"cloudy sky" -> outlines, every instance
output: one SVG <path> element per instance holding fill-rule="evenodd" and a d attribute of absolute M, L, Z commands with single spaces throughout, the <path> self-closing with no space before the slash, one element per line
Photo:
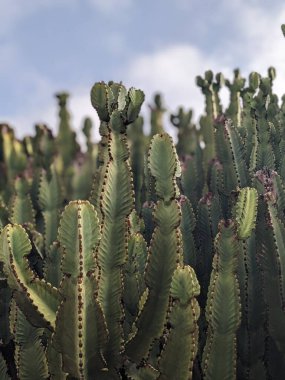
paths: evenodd
<path fill-rule="evenodd" d="M 282 35 L 280 25 L 285 22 L 285 3 L 281 0 L 0 0 L 0 121 L 10 122 L 16 128 L 18 136 L 33 132 L 33 123 L 46 121 L 56 131 L 56 102 L 53 94 L 61 90 L 69 91 L 72 95 L 70 102 L 74 127 L 79 128 L 86 114 L 95 119 L 95 112 L 90 105 L 89 91 L 95 81 L 108 80 L 123 81 L 126 85 L 142 88 L 146 94 L 146 103 L 150 103 L 152 94 L 157 91 L 161 91 L 170 110 L 175 111 L 180 104 L 194 109 L 196 116 L 203 110 L 203 98 L 195 84 L 195 76 L 209 69 L 223 72 L 231 78 L 233 68 L 240 67 L 245 76 L 254 69 L 264 75 L 270 65 L 275 66 L 278 74 L 275 85 L 278 94 L 285 92 L 285 40 Z"/>

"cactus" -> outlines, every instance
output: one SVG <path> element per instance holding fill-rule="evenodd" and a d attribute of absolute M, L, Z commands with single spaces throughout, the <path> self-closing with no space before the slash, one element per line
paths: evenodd
<path fill-rule="evenodd" d="M 162 133 L 164 132 L 163 123 L 163 116 L 166 110 L 163 105 L 162 97 L 161 94 L 155 94 L 154 99 L 154 104 L 149 106 L 149 107 L 151 111 L 151 127 L 150 136 L 153 136 L 157 134 Z"/>
<path fill-rule="evenodd" d="M 240 128 L 241 126 L 241 112 L 242 114 L 240 99 L 240 95 L 243 89 L 245 83 L 245 79 L 241 77 L 240 72 L 237 68 L 235 71 L 234 69 L 234 76 L 233 83 L 232 83 L 228 80 L 225 81 L 226 86 L 229 88 L 230 92 L 230 103 L 228 108 L 226 112 L 226 115 L 232 120 L 233 124 L 235 127 Z"/>
<path fill-rule="evenodd" d="M 96 295 L 98 288 L 95 272 L 95 253 L 100 235 L 100 228 L 98 219 L 95 211 L 89 203 L 77 201 L 69 203 L 62 215 L 58 239 L 63 251 L 62 267 L 63 279 L 60 285 L 60 293 L 64 294 L 64 298 L 57 311 L 55 333 L 52 338 L 52 343 L 56 350 L 62 353 L 63 370 L 76 378 L 91 378 L 105 366 L 101 353 L 106 342 L 107 336 L 106 325 L 101 306 Z M 88 328 L 92 322 L 92 329 Z"/>
<path fill-rule="evenodd" d="M 157 340 L 162 333 L 168 306 L 168 301 L 172 276 L 177 265 L 177 261 L 181 261 L 181 233 L 179 229 L 181 211 L 177 200 L 179 193 L 176 182 L 176 176 L 179 176 L 179 171 L 176 153 L 169 136 L 161 134 L 154 137 L 151 143 L 149 155 L 149 166 L 151 174 L 155 179 L 155 189 L 158 199 L 154 212 L 154 218 L 156 225 L 152 238 L 145 276 L 145 280 L 147 288 L 144 301 L 137 320 L 135 323 L 137 331 L 127 344 L 126 353 L 133 361 L 137 361 L 147 356 L 155 337 Z M 163 261 L 164 267 L 158 264 Z"/>
<path fill-rule="evenodd" d="M 128 162 L 129 153 L 126 141 L 126 127 L 129 123 L 134 122 L 139 112 L 144 96 L 139 90 L 131 89 L 127 93 L 125 87 L 120 84 L 112 83 L 108 86 L 102 83 L 98 83 L 93 86 L 91 93 L 91 101 L 102 121 L 107 123 L 106 128 L 108 132 L 108 159 L 104 166 L 104 176 L 100 196 L 100 207 L 102 215 L 102 235 L 98 251 L 98 262 L 100 270 L 98 297 L 103 309 L 109 333 L 109 338 L 104 356 L 110 367 L 120 367 L 120 358 L 119 354 L 122 348 L 123 340 L 123 333 L 120 321 L 123 316 L 122 306 L 120 300 L 123 285 L 121 274 L 126 258 L 126 245 L 128 237 L 127 221 L 133 207 L 132 190 L 132 179 L 131 172 Z"/>
<path fill-rule="evenodd" d="M 146 146 L 146 139 L 143 133 L 143 120 L 140 116 L 135 122 L 128 127 L 128 137 L 131 142 L 131 166 L 133 174 L 133 178 L 135 198 L 135 206 L 137 211 L 140 212 L 144 198 L 143 189 L 144 162 L 144 158 Z"/>
<path fill-rule="evenodd" d="M 180 158 L 182 154 L 185 155 L 190 155 L 194 153 L 199 142 L 199 135 L 195 125 L 191 121 L 193 112 L 194 111 L 190 110 L 186 113 L 183 108 L 179 107 L 177 115 L 173 114 L 169 117 L 171 122 L 178 130 L 178 140 L 176 148 L 178 154 Z"/>
<path fill-rule="evenodd" d="M 199 295 L 199 285 L 194 271 L 190 266 L 183 267 L 178 267 L 174 273 L 170 290 L 171 300 L 171 310 L 168 317 L 168 336 L 159 361 L 159 366 L 161 374 L 158 379 L 169 379 L 177 377 L 182 380 L 192 379 L 193 363 L 197 353 L 198 345 L 198 326 L 197 322 L 199 317 L 200 311 L 198 303 L 195 297 Z M 175 362 L 172 359 L 176 354 L 178 347 L 183 347 L 183 350 Z"/>
<path fill-rule="evenodd" d="M 204 78 L 197 76 L 197 83 L 206 97 L 206 107 L 197 130 L 191 121 L 191 112 L 182 108 L 171 116 L 172 123 L 179 129 L 177 147 L 163 131 L 163 116 L 166 111 L 159 96 L 155 97 L 151 111 L 152 139 L 146 154 L 149 137 L 143 134 L 143 121 L 139 114 L 144 97 L 143 92 L 133 88 L 127 89 L 120 83 L 96 83 L 91 90 L 91 101 L 99 116 L 101 141 L 97 144 L 91 141 L 91 120 L 85 119 L 83 130 L 88 150 L 81 150 L 70 127 L 66 93 L 59 95 L 60 117 L 60 132 L 55 138 L 46 125 L 37 125 L 35 136 L 27 136 L 20 142 L 7 124 L 0 126 L 0 234 L 0 377 L 16 379 L 94 379 L 216 379 L 278 379 L 285 370 L 285 332 L 284 240 L 285 230 L 284 109 L 284 96 L 280 105 L 273 89 L 275 69 L 270 67 L 266 78 L 251 72 L 246 84 L 239 71 L 235 70 L 233 82 L 225 81 L 230 93 L 230 103 L 224 112 L 218 95 L 224 81 L 221 74 L 206 72 Z M 35 357 L 35 362 L 29 363 L 29 356 Z"/>
<path fill-rule="evenodd" d="M 67 93 L 59 93 L 55 95 L 58 100 L 60 121 L 59 125 L 59 129 L 57 138 L 57 142 L 59 149 L 61 160 L 62 160 L 63 170 L 66 170 L 70 164 L 79 148 L 75 138 L 75 134 L 70 127 L 69 120 L 70 118 L 69 113 L 66 107 L 67 103 L 67 100 L 69 96 Z"/>
<path fill-rule="evenodd" d="M 239 242 L 236 238 L 233 222 L 229 221 L 220 223 L 219 232 L 215 239 L 215 249 L 216 253 L 213 262 L 213 269 L 208 293 L 208 297 L 206 311 L 206 316 L 208 323 L 207 339 L 203 355 L 203 371 L 205 379 L 213 379 L 217 378 L 230 379 L 235 379 L 236 375 L 235 371 L 236 367 L 236 332 L 240 323 L 240 309 L 239 286 L 237 276 L 237 258 L 240 248 Z"/>

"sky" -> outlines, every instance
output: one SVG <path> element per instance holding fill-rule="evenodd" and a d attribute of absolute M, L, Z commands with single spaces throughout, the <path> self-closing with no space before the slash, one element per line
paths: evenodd
<path fill-rule="evenodd" d="M 18 136 L 33 133 L 35 123 L 45 122 L 56 132 L 58 125 L 56 100 L 53 94 L 64 90 L 71 94 L 69 104 L 74 128 L 81 129 L 84 116 L 89 116 L 95 121 L 95 137 L 97 136 L 98 122 L 95 111 L 90 104 L 90 89 L 95 82 L 103 80 L 123 81 L 126 86 L 140 88 L 146 93 L 146 99 L 143 111 L 146 121 L 146 130 L 149 123 L 147 109 L 155 92 L 161 92 L 169 112 L 175 112 L 180 105 L 193 109 L 196 120 L 204 107 L 204 98 L 195 84 L 195 77 L 210 69 L 216 72 L 223 72 L 227 78 L 232 78 L 233 69 L 239 67 L 246 78 L 251 71 L 257 71 L 265 75 L 269 66 L 273 66 L 278 70 L 274 88 L 279 95 L 285 94 L 285 40 L 281 32 L 281 24 L 285 22 L 285 2 L 279 0 L 5 0 L 0 0 L 0 122 L 7 122 L 14 127 Z M 227 90 L 222 91 L 224 102 L 227 98 Z"/>

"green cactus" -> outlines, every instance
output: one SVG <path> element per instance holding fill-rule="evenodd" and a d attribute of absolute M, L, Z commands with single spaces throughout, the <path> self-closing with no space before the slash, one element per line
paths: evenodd
<path fill-rule="evenodd" d="M 55 325 L 56 311 L 59 305 L 60 297 L 57 291 L 50 284 L 39 278 L 35 274 L 29 267 L 28 257 L 32 247 L 28 236 L 24 228 L 17 224 L 13 225 L 8 224 L 3 230 L 1 236 L 1 248 L 0 259 L 3 263 L 3 269 L 18 306 L 34 325 L 40 326 L 44 326 L 50 329 L 54 329 Z"/>
<path fill-rule="evenodd" d="M 178 267 L 174 273 L 170 290 L 171 300 L 170 312 L 168 318 L 168 329 L 166 342 L 163 348 L 159 362 L 160 375 L 157 379 L 171 379 L 178 378 L 182 380 L 192 379 L 193 363 L 197 353 L 198 347 L 198 321 L 200 310 L 198 303 L 195 297 L 199 295 L 200 288 L 194 270 L 188 266 L 183 267 Z M 175 361 L 172 360 L 176 355 L 178 348 L 183 348 Z"/>
<path fill-rule="evenodd" d="M 71 163 L 79 149 L 79 145 L 76 141 L 76 137 L 70 126 L 70 116 L 68 111 L 66 107 L 67 105 L 67 100 L 70 94 L 66 93 L 59 93 L 55 95 L 58 100 L 59 112 L 59 116 L 60 120 L 58 134 L 57 139 L 57 143 L 60 154 L 61 160 L 62 160 L 63 170 L 66 170 Z"/>
<path fill-rule="evenodd" d="M 157 93 L 154 97 L 154 104 L 149 106 L 151 113 L 151 128 L 150 135 L 151 137 L 157 134 L 165 132 L 164 131 L 163 124 L 163 116 L 166 110 L 163 104 L 162 98 L 161 94 Z"/>
<path fill-rule="evenodd" d="M 216 379 L 220 378 L 227 379 L 235 379 L 236 377 L 236 332 L 240 323 L 241 312 L 239 291 L 239 286 L 237 276 L 237 257 L 241 247 L 236 237 L 233 222 L 221 222 L 218 234 L 215 239 L 215 256 L 213 260 L 213 270 L 211 276 L 211 280 L 208 292 L 208 297 L 206 311 L 206 316 L 208 323 L 207 339 L 203 354 L 203 371 L 205 379 Z"/>
<path fill-rule="evenodd" d="M 29 223 L 35 227 L 35 212 L 33 208 L 31 197 L 29 193 L 30 191 L 30 187 L 28 181 L 24 178 L 18 177 L 15 180 L 14 188 L 15 186 L 15 195 L 12 200 L 11 205 L 11 212 L 10 219 L 12 223 L 17 223 L 22 224 Z"/>
<path fill-rule="evenodd" d="M 0 375 L 1 379 L 5 380 L 9 380 L 11 379 L 9 375 L 8 374 L 8 369 L 5 361 L 2 354 L 0 352 Z"/>
<path fill-rule="evenodd" d="M 126 246 L 128 239 L 128 232 L 127 221 L 133 208 L 132 185 L 132 174 L 128 163 L 129 153 L 126 138 L 126 126 L 134 121 L 138 115 L 144 97 L 142 91 L 131 88 L 128 92 L 121 84 L 110 83 L 109 86 L 102 83 L 96 83 L 91 90 L 91 100 L 102 122 L 106 122 L 106 128 L 108 132 L 107 142 L 108 150 L 108 157 L 106 163 L 102 165 L 104 178 L 102 182 L 99 200 L 102 218 L 102 235 L 98 250 L 98 262 L 100 269 L 98 297 L 103 309 L 109 333 L 109 338 L 104 355 L 109 367 L 120 367 L 120 353 L 123 343 L 123 333 L 120 321 L 123 317 L 123 311 L 120 299 L 123 285 L 121 273 L 126 259 Z"/>
<path fill-rule="evenodd" d="M 55 138 L 45 124 L 36 126 L 35 134 L 18 141 L 12 129 L 6 124 L 0 125 L 0 296 L 0 377 L 16 379 L 165 379 L 278 379 L 285 370 L 285 317 L 284 255 L 285 245 L 285 167 L 283 157 L 285 146 L 285 96 L 280 104 L 274 90 L 275 69 L 270 66 L 266 78 L 252 72 L 246 85 L 239 71 L 235 70 L 233 82 L 225 81 L 230 93 L 230 102 L 224 114 L 219 94 L 224 82 L 222 75 L 207 71 L 204 78 L 197 76 L 197 83 L 206 97 L 206 108 L 197 131 L 191 121 L 191 113 L 180 108 L 177 114 L 171 116 L 172 123 L 179 129 L 177 152 L 170 137 L 163 133 L 163 118 L 166 110 L 160 96 L 156 96 L 151 110 L 152 140 L 149 153 L 145 153 L 149 138 L 143 134 L 143 121 L 138 116 L 144 97 L 142 91 L 132 88 L 128 90 L 120 83 L 96 83 L 91 90 L 91 101 L 99 116 L 101 141 L 97 144 L 91 141 L 91 119 L 85 119 L 83 130 L 88 150 L 80 150 L 70 126 L 66 94 L 59 95 L 60 115 L 60 132 Z M 31 364 L 28 359 L 31 355 L 36 359 Z"/>
<path fill-rule="evenodd" d="M 131 143 L 130 150 L 131 148 L 131 166 L 133 174 L 133 178 L 135 198 L 135 206 L 137 211 L 140 212 L 144 198 L 143 189 L 144 162 L 144 158 L 146 146 L 146 139 L 143 133 L 143 120 L 140 116 L 135 122 L 128 127 L 128 137 Z"/>
<path fill-rule="evenodd" d="M 228 108 L 226 112 L 226 114 L 232 121 L 234 126 L 238 128 L 240 128 L 242 123 L 242 112 L 240 100 L 240 95 L 243 89 L 245 83 L 245 79 L 241 77 L 240 72 L 237 68 L 235 71 L 234 69 L 234 78 L 232 83 L 228 80 L 225 81 L 226 86 L 229 88 L 230 92 L 230 103 Z"/>
<path fill-rule="evenodd" d="M 27 157 L 25 153 L 24 145 L 20 141 L 15 138 L 14 131 L 6 124 L 0 124 L 0 130 L 1 156 L 1 161 L 3 166 L 1 171 L 2 175 L 1 182 L 1 194 L 4 201 L 8 203 L 13 192 L 11 190 L 13 189 L 12 185 L 17 175 L 21 175 L 27 166 Z"/>
<path fill-rule="evenodd" d="M 64 299 L 57 310 L 55 332 L 52 338 L 52 343 L 56 350 L 62 353 L 63 370 L 76 378 L 90 378 L 101 371 L 106 366 L 102 356 L 102 351 L 107 339 L 106 325 L 101 306 L 96 295 L 98 288 L 95 271 L 96 267 L 95 256 L 96 247 L 100 237 L 100 225 L 95 210 L 88 202 L 78 201 L 69 204 L 63 212 L 59 229 L 59 242 L 63 250 L 63 256 L 61 269 L 63 274 L 63 279 L 60 286 L 60 293 L 64 294 Z M 92 322 L 92 328 L 89 327 Z"/>
<path fill-rule="evenodd" d="M 40 179 L 39 186 L 38 202 L 41 212 L 43 219 L 43 230 L 45 249 L 44 247 L 45 253 L 47 256 L 52 243 L 56 240 L 57 236 L 57 231 L 59 223 L 59 212 L 62 206 L 62 195 L 61 188 L 57 174 L 54 165 L 47 171 L 42 171 Z"/>
<path fill-rule="evenodd" d="M 155 188 L 158 200 L 154 212 L 154 218 L 156 226 L 152 237 L 145 276 L 145 280 L 147 288 L 136 323 L 136 331 L 126 346 L 126 353 L 133 361 L 137 361 L 147 356 L 154 339 L 158 339 L 162 333 L 168 307 L 168 301 L 172 276 L 177 265 L 177 261 L 181 261 L 181 233 L 179 229 L 181 213 L 180 207 L 177 200 L 179 196 L 179 190 L 176 183 L 176 177 L 179 176 L 179 170 L 177 156 L 171 140 L 167 135 L 160 134 L 154 137 L 150 145 L 149 160 L 149 166 L 151 174 L 155 179 Z M 164 266 L 159 265 L 163 260 Z"/>
<path fill-rule="evenodd" d="M 180 107 L 177 114 L 171 114 L 170 119 L 171 123 L 178 129 L 178 141 L 176 147 L 179 158 L 183 155 L 190 155 L 195 153 L 196 147 L 199 142 L 199 135 L 195 125 L 191 121 L 193 113 L 191 109 L 186 113 L 182 107 Z"/>

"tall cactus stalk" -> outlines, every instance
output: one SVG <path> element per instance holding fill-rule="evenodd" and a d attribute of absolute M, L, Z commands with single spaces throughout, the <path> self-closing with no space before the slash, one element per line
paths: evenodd
<path fill-rule="evenodd" d="M 215 239 L 215 255 L 213 259 L 213 268 L 208 292 L 208 296 L 206 308 L 206 318 L 208 323 L 207 338 L 203 354 L 203 371 L 205 379 L 216 379 L 220 378 L 232 380 L 236 378 L 237 354 L 237 340 L 236 336 L 241 320 L 241 310 L 240 287 L 237 270 L 238 262 L 238 256 L 242 249 L 241 241 L 249 237 L 255 225 L 256 220 L 257 198 L 257 193 L 255 189 L 245 188 L 240 192 L 235 209 L 235 222 L 231 220 L 221 221 L 219 225 L 219 231 Z"/>
<path fill-rule="evenodd" d="M 155 180 L 155 189 L 158 200 L 154 212 L 155 227 L 151 242 L 145 276 L 145 281 L 147 287 L 138 317 L 135 323 L 136 327 L 136 332 L 126 346 L 126 354 L 134 361 L 138 361 L 147 356 L 154 339 L 158 339 L 162 333 L 168 307 L 168 301 L 172 277 L 178 261 L 181 261 L 181 233 L 179 228 L 181 217 L 181 210 L 178 202 L 179 192 L 176 182 L 176 178 L 180 175 L 180 170 L 176 153 L 171 140 L 168 135 L 156 135 L 151 142 L 149 154 L 149 166 L 151 174 Z M 159 264 L 163 262 L 163 267 Z"/>
<path fill-rule="evenodd" d="M 127 92 L 124 86 L 113 83 L 108 86 L 103 83 L 96 83 L 92 89 L 91 94 L 91 100 L 102 122 L 106 123 L 108 154 L 100 196 L 100 206 L 102 217 L 102 235 L 98 251 L 98 263 L 100 268 L 98 296 L 104 312 L 109 333 L 109 338 L 104 355 L 109 366 L 113 368 L 120 368 L 120 352 L 123 348 L 123 331 L 122 327 L 123 309 L 121 301 L 123 285 L 122 271 L 127 257 L 127 242 L 129 233 L 127 224 L 129 216 L 134 206 L 132 178 L 130 167 L 128 162 L 129 154 L 126 136 L 126 126 L 136 120 L 144 97 L 143 93 L 139 90 L 131 89 Z"/>

